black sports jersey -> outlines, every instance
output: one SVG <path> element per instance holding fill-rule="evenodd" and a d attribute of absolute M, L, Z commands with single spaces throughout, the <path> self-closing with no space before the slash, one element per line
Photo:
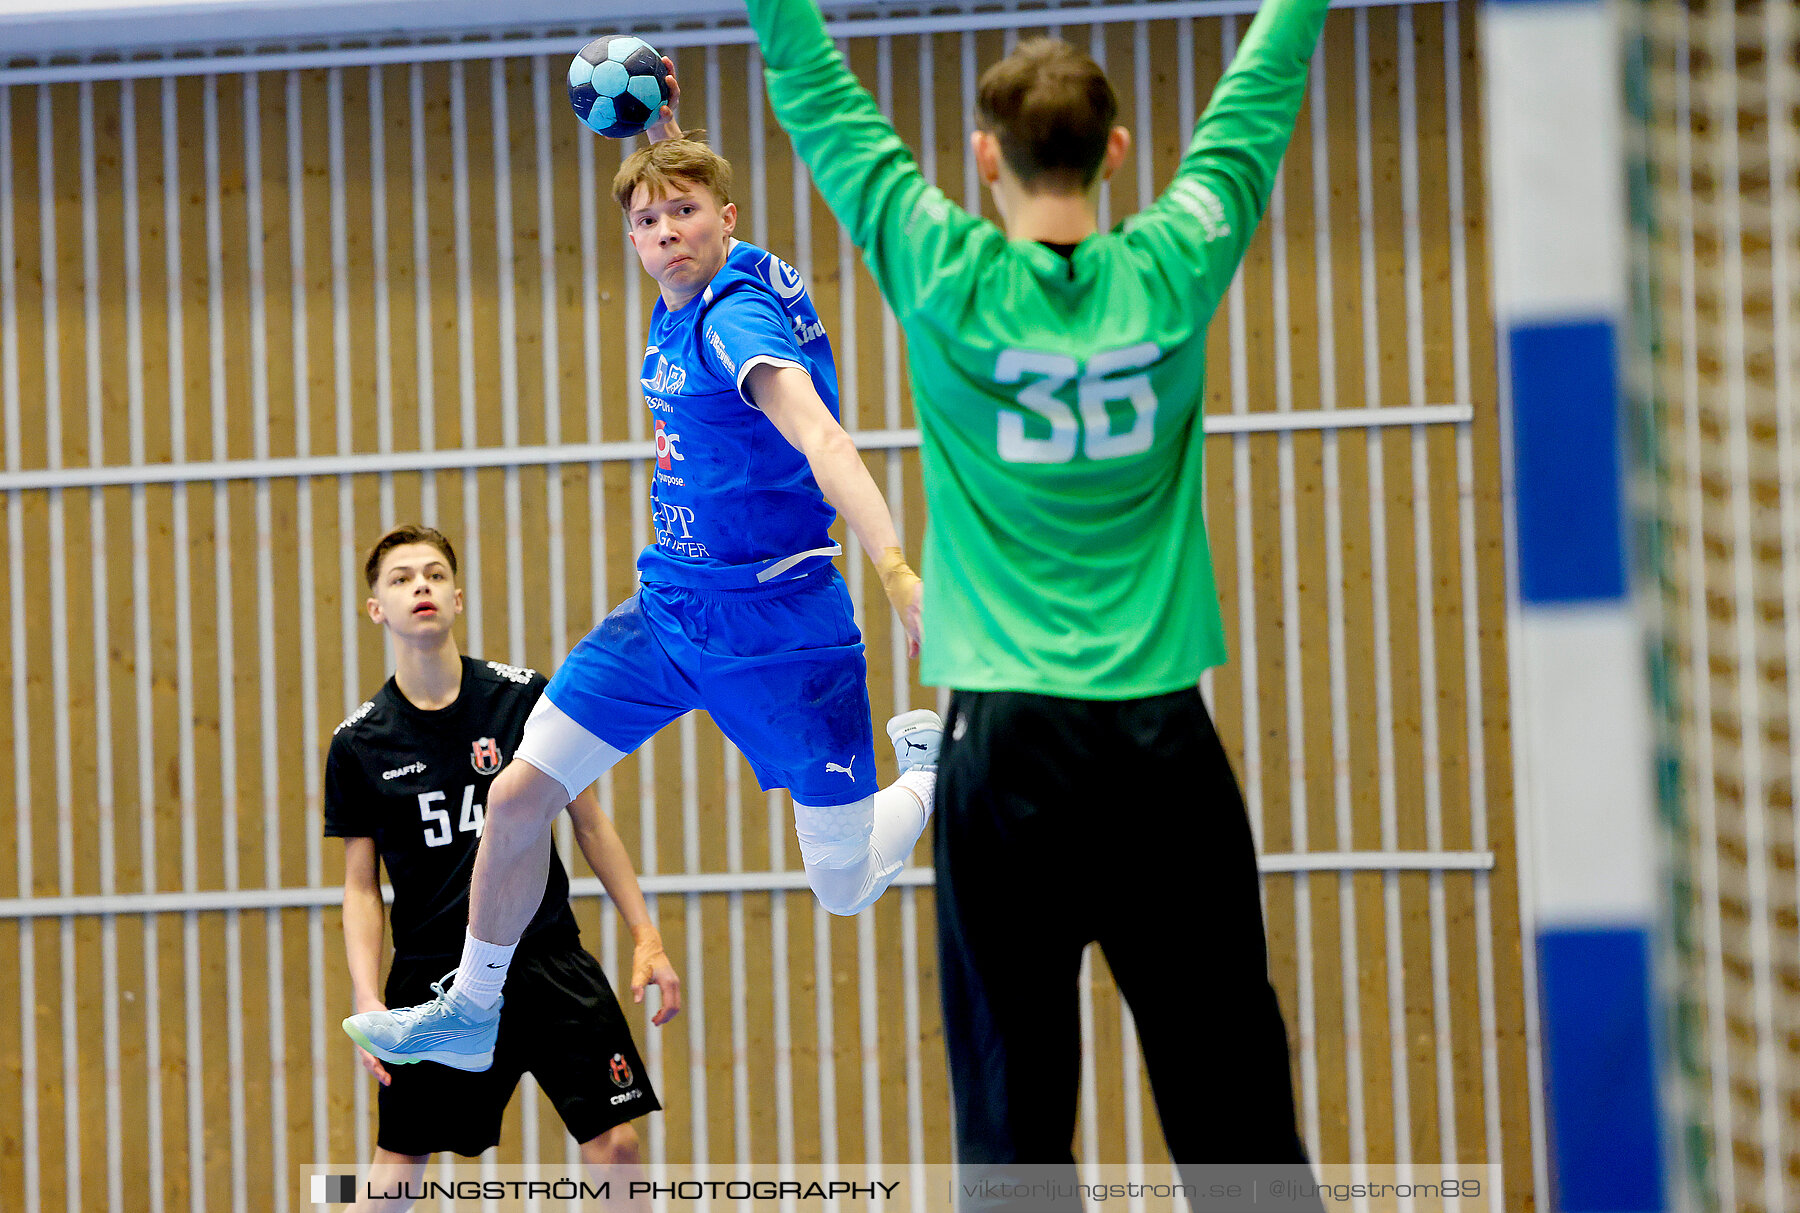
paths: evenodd
<path fill-rule="evenodd" d="M 394 892 L 390 923 L 397 957 L 455 956 L 461 953 L 467 924 L 470 884 L 489 786 L 520 742 L 526 720 L 547 683 L 535 670 L 464 657 L 461 688 L 454 704 L 439 710 L 421 710 L 406 699 L 392 678 L 335 729 L 327 758 L 324 806 L 326 836 L 373 837 Z M 568 903 L 568 876 L 553 849 L 545 895 L 523 938 L 560 928 L 574 934 L 577 928 Z"/>

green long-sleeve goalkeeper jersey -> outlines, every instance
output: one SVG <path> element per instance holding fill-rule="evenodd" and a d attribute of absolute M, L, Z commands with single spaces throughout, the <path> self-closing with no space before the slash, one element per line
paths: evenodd
<path fill-rule="evenodd" d="M 836 215 L 860 250 L 905 331 L 930 517 L 923 553 L 925 643 L 921 673 L 927 684 L 974 690 L 1014 690 L 1090 699 L 1135 698 L 1193 686 L 1205 668 L 1225 661 L 1225 643 L 1203 515 L 1202 409 L 1206 326 L 1261 216 L 1303 98 L 1306 68 L 1324 21 L 1327 0 L 1266 0 L 1214 93 L 1172 183 L 1153 204 L 1116 229 L 1084 239 L 1069 258 L 1039 243 L 1016 242 L 933 187 L 833 45 L 813 0 L 748 0 L 763 50 L 772 107 Z"/>

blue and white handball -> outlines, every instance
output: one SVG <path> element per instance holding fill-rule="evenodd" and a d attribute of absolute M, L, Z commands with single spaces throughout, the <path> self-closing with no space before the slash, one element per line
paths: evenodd
<path fill-rule="evenodd" d="M 602 136 L 621 139 L 635 136 L 659 118 L 661 107 L 669 101 L 668 73 L 660 53 L 639 37 L 628 35 L 605 35 L 587 44 L 572 60 L 569 72 L 569 93 L 574 110 L 583 123 Z"/>

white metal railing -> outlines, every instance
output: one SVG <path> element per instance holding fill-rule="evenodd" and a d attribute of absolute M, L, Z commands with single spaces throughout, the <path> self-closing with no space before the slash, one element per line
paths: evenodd
<path fill-rule="evenodd" d="M 285 457 L 74 467 L 0 472 L 0 492 L 163 484 L 187 484 L 455 470 L 495 469 L 637 461 L 655 457 L 653 442 L 633 441 L 549 445 L 458 448 Z M 1204 418 L 1206 433 L 1286 433 L 1298 431 L 1469 423 L 1474 416 L 1470 405 L 1447 404 L 1324 411 L 1232 414 Z M 918 429 L 858 431 L 854 436 L 859 449 L 893 451 L 916 449 L 921 442 Z"/>
<path fill-rule="evenodd" d="M 271 910 L 341 905 L 342 887 L 298 887 L 292 888 L 204 890 L 193 892 L 79 895 L 0 899 L 0 920 L 138 914 Z M 1266 875 L 1318 872 L 1471 872 L 1492 870 L 1495 862 L 1493 852 L 1372 852 L 1284 852 L 1259 857 L 1259 867 Z M 639 878 L 644 893 L 657 895 L 724 894 L 807 890 L 809 886 L 804 870 L 752 872 L 688 872 L 645 875 Z M 908 867 L 894 880 L 903 888 L 935 885 L 932 868 Z M 572 897 L 604 897 L 604 890 L 596 878 L 570 879 Z M 384 900 L 391 903 L 392 889 L 382 886 Z"/>
<path fill-rule="evenodd" d="M 107 55 L 84 62 L 0 66 L 0 86 L 300 70 L 329 67 L 396 65 L 568 54 L 578 43 L 571 35 L 506 37 L 485 29 L 468 34 L 435 35 L 399 44 L 362 36 L 333 47 L 299 50 L 269 50 L 231 45 L 149 58 Z M 1261 0 L 1153 0 L 1145 3 L 1106 4 L 1069 10 L 948 12 L 906 17 L 828 18 L 827 27 L 836 38 L 870 38 L 986 30 L 1009 30 L 1065 16 L 1086 25 L 1254 14 Z M 745 25 L 711 25 L 653 31 L 635 25 L 663 51 L 754 43 L 754 36 Z M 1388 7 L 1412 2 L 1439 3 L 1443 0 L 1335 0 L 1334 7 Z"/>

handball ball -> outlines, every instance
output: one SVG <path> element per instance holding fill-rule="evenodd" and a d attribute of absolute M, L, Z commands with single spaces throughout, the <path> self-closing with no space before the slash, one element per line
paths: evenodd
<path fill-rule="evenodd" d="M 569 95 L 577 116 L 591 129 L 606 137 L 623 139 L 637 135 L 659 118 L 661 107 L 669 101 L 668 73 L 658 52 L 643 39 L 630 35 L 605 35 L 587 44 L 572 60 L 569 73 Z"/>

